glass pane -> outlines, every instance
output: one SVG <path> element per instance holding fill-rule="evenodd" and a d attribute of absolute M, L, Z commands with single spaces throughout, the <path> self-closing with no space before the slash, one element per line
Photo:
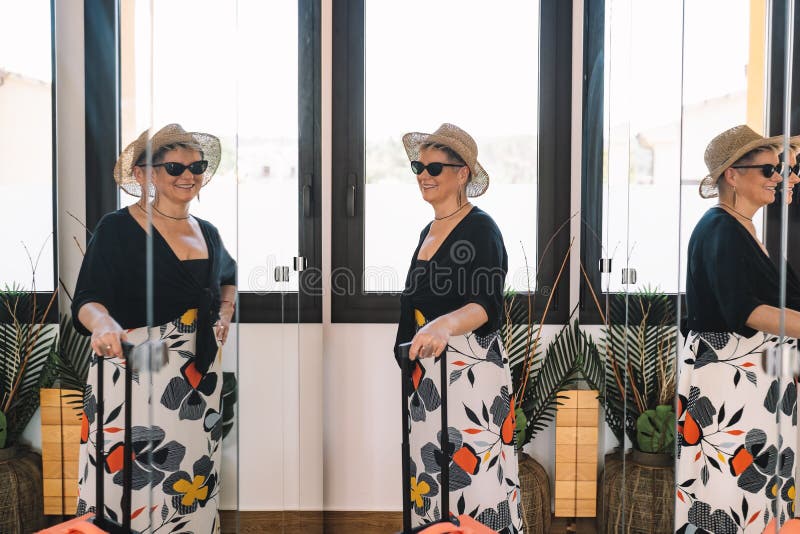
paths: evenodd
<path fill-rule="evenodd" d="M 423 228 L 432 218 L 431 208 L 420 199 L 420 193 L 401 141 L 403 134 L 414 131 L 433 132 L 441 123 L 453 123 L 471 133 L 480 148 L 479 159 L 492 179 L 487 195 L 471 200 L 494 217 L 503 235 L 509 254 L 508 284 L 515 290 L 527 291 L 529 287 L 523 249 L 531 265 L 536 255 L 538 96 L 538 31 L 539 3 L 534 0 L 514 0 L 500 6 L 478 0 L 412 1 L 399 10 L 388 2 L 367 0 L 365 8 L 365 102 L 366 185 L 365 200 L 365 290 L 400 292 L 408 266 L 407 251 L 416 248 L 418 235 L 407 228 Z M 459 39 L 459 34 L 478 20 L 482 21 L 482 39 Z M 429 51 L 451 49 L 457 39 L 459 54 L 448 54 L 445 62 Z M 424 50 L 410 52 L 408 47 L 397 46 L 400 42 L 425 43 Z"/>
<path fill-rule="evenodd" d="M 4 251 L 0 281 L 0 287 L 17 285 L 29 290 L 52 291 L 55 287 L 53 244 L 53 128 L 50 0 L 40 0 L 20 3 L 10 0 L 2 0 L 0 4 L 0 20 L 7 21 L 0 35 L 0 152 L 3 169 L 0 175 L 0 210 L 6 225 L 13 225 L 14 231 L 0 232 L 0 249 Z"/>
<path fill-rule="evenodd" d="M 780 32 L 785 38 L 782 51 L 784 71 L 781 79 L 790 81 L 782 86 L 781 118 L 779 122 L 783 127 L 780 132 L 781 136 L 777 145 L 778 159 L 785 163 L 781 176 L 782 182 L 774 204 L 768 208 L 773 212 L 767 221 L 768 227 L 776 221 L 778 226 L 777 245 L 772 253 L 778 272 L 780 314 L 776 332 L 780 337 L 774 355 L 779 357 L 776 374 L 767 364 L 767 370 L 775 379 L 770 385 L 769 393 L 766 397 L 764 407 L 776 413 L 777 455 L 774 476 L 768 483 L 775 497 L 773 511 L 776 523 L 772 532 L 776 533 L 796 515 L 797 437 L 797 377 L 800 373 L 796 333 L 800 328 L 795 314 L 800 306 L 800 285 L 796 274 L 790 266 L 790 208 L 796 189 L 790 191 L 800 180 L 795 170 L 800 142 L 800 137 L 790 138 L 791 133 L 798 132 L 798 125 L 792 123 L 793 114 L 792 89 L 796 40 L 797 20 L 794 11 L 798 7 L 788 2 L 778 9 L 778 19 L 783 26 Z"/>
<path fill-rule="evenodd" d="M 605 367 L 603 390 L 605 417 L 606 452 L 602 479 L 601 514 L 599 527 L 603 533 L 625 532 L 630 520 L 628 485 L 629 452 L 631 447 L 629 418 L 628 343 L 628 285 L 622 281 L 623 271 L 629 269 L 629 201 L 631 116 L 627 103 L 633 98 L 635 78 L 631 74 L 634 15 L 631 0 L 606 1 L 606 52 L 605 57 L 606 95 L 605 156 L 602 219 L 603 259 L 610 261 L 605 267 L 607 274 L 602 275 L 604 298 L 603 352 Z"/>
<path fill-rule="evenodd" d="M 744 135 L 757 136 L 766 133 L 767 99 L 774 81 L 769 73 L 769 3 L 744 1 L 685 3 L 684 52 L 680 202 L 680 289 L 685 295 L 678 349 L 676 489 L 675 529 L 708 529 L 762 532 L 781 498 L 782 485 L 778 478 L 781 449 L 797 439 L 795 434 L 782 430 L 776 422 L 786 387 L 764 369 L 765 354 L 780 346 L 777 329 L 755 319 L 757 309 L 741 297 L 755 295 L 777 312 L 779 287 L 776 257 L 766 258 L 767 233 L 772 230 L 766 220 L 766 210 L 780 209 L 780 195 L 761 194 L 766 179 L 758 169 L 730 169 L 731 163 L 745 164 L 779 160 L 776 151 L 733 153 L 743 142 L 724 143 L 718 141 Z M 714 12 L 720 15 L 723 26 L 737 32 L 738 40 L 721 40 L 707 33 L 707 20 Z M 717 185 L 710 199 L 699 195 L 700 183 L 708 174 Z M 758 183 L 757 193 L 747 189 L 748 183 Z M 713 56 L 719 60 L 711 62 L 702 59 Z M 787 389 L 796 395 L 794 384 Z M 741 310 L 738 317 L 731 312 Z"/>
<path fill-rule="evenodd" d="M 190 131 L 213 132 L 222 141 L 223 153 L 220 167 L 193 207 L 193 213 L 214 223 L 225 242 L 232 242 L 237 230 L 237 212 L 246 223 L 239 226 L 242 242 L 237 260 L 242 291 L 270 292 L 274 290 L 273 268 L 295 255 L 298 248 L 298 204 L 296 197 L 298 186 L 298 110 L 297 4 L 293 2 L 263 2 L 243 0 L 236 3 L 198 2 L 188 0 L 173 0 L 154 4 L 152 110 L 137 109 L 135 103 L 150 90 L 141 75 L 151 67 L 150 58 L 142 52 L 142 45 L 149 37 L 138 22 L 142 16 L 142 10 L 131 9 L 127 23 L 123 18 L 122 56 L 123 144 L 136 137 L 150 121 L 157 128 L 169 123 L 178 123 Z M 190 54 L 185 51 L 186 33 L 174 29 L 177 20 L 182 27 L 206 27 L 209 20 L 214 20 L 215 39 L 198 39 Z M 269 250 L 264 250 L 263 231 L 270 228 Z M 135 199 L 121 192 L 120 205 L 131 204 Z M 253 51 L 258 51 L 258 67 L 253 68 Z"/>

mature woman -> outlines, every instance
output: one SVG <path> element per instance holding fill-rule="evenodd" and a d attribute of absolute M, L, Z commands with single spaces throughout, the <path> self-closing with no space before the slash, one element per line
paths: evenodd
<path fill-rule="evenodd" d="M 705 160 L 709 173 L 701 182 L 700 193 L 703 198 L 719 197 L 718 204 L 706 212 L 693 231 L 689 244 L 686 293 L 688 334 L 685 353 L 681 358 L 679 385 L 676 526 L 679 532 L 693 532 L 696 527 L 712 532 L 761 532 L 766 522 L 777 513 L 785 520 L 794 515 L 794 472 L 796 448 L 796 387 L 789 373 L 779 378 L 768 375 L 762 368 L 762 352 L 780 343 L 776 335 L 780 333 L 779 270 L 758 238 L 752 219 L 759 209 L 775 201 L 782 168 L 779 157 L 781 138 L 764 138 L 745 126 L 737 126 L 716 136 L 706 148 Z M 794 347 L 800 334 L 800 281 L 790 268 L 787 275 L 785 344 Z M 800 180 L 794 173 L 789 177 L 792 186 Z"/>
<path fill-rule="evenodd" d="M 149 376 L 151 382 L 134 380 L 132 396 L 132 438 L 133 446 L 131 526 L 136 532 L 167 532 L 180 523 L 182 532 L 218 532 L 219 523 L 217 516 L 221 451 L 221 372 L 220 345 L 225 342 L 234 312 L 236 267 L 212 224 L 189 214 L 190 203 L 214 174 L 220 159 L 220 141 L 210 134 L 186 132 L 180 125 L 170 124 L 148 139 L 148 130 L 122 152 L 114 168 L 115 181 L 125 191 L 141 198 L 136 204 L 105 215 L 98 224 L 86 250 L 72 306 L 74 325 L 85 334 L 91 334 L 91 345 L 95 355 L 104 358 L 106 463 L 98 468 L 95 460 L 97 357 L 93 359 L 85 397 L 79 473 L 79 513 L 95 508 L 95 469 L 105 469 L 104 492 L 107 515 L 121 522 L 123 419 L 124 388 L 119 380 L 124 365 L 121 340 L 137 344 L 149 339 L 161 340 L 169 349 L 168 365 Z M 148 213 L 152 213 L 152 286 L 148 287 L 146 252 L 149 227 Z M 153 158 L 148 158 L 148 140 Z"/>
<path fill-rule="evenodd" d="M 466 132 L 451 124 L 443 124 L 433 134 L 407 133 L 402 139 L 423 199 L 433 207 L 434 219 L 423 229 L 411 263 L 401 301 L 401 316 L 395 345 L 411 341 L 410 357 L 414 360 L 409 404 L 411 421 L 411 491 L 412 521 L 416 526 L 439 519 L 440 471 L 440 387 L 448 387 L 448 411 L 450 474 L 449 484 L 451 512 L 468 513 L 495 531 L 507 533 L 521 532 L 520 505 L 517 461 L 514 446 L 514 402 L 507 357 L 498 331 L 504 319 L 503 294 L 508 259 L 501 233 L 490 216 L 467 200 L 485 193 L 490 179 L 477 160 L 477 144 Z M 446 361 L 449 384 L 440 384 L 441 366 Z"/>

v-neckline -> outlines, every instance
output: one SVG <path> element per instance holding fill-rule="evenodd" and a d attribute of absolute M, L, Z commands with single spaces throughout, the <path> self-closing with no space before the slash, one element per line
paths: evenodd
<path fill-rule="evenodd" d="M 159 241 L 177 263 L 183 271 L 203 287 L 208 281 L 202 282 L 196 279 L 192 273 L 183 263 L 184 260 L 181 260 L 163 236 L 154 225 L 150 224 L 153 231 L 154 240 Z M 197 260 L 212 260 L 213 251 L 210 245 L 208 236 L 204 227 L 198 220 L 198 224 L 200 227 L 207 250 L 207 258 L 193 258 Z M 149 235 L 147 231 L 132 214 L 130 210 L 130 206 L 127 206 L 126 211 L 131 220 L 142 232 L 146 238 Z"/>
<path fill-rule="evenodd" d="M 430 229 L 434 221 L 429 223 L 427 231 L 417 248 L 414 255 L 415 261 L 427 263 L 432 261 L 437 256 L 439 252 L 462 224 L 478 207 L 473 205 L 471 209 L 464 215 L 445 237 L 431 256 L 427 259 L 423 259 L 419 258 L 419 251 L 423 243 L 430 233 Z"/>
<path fill-rule="evenodd" d="M 762 245 L 750 232 L 747 228 L 736 219 L 737 218 L 723 208 L 719 206 L 712 206 L 725 214 L 733 220 L 744 231 L 751 242 L 761 254 L 761 255 L 771 263 L 775 264 L 774 263 L 771 258 L 762 246 Z"/>

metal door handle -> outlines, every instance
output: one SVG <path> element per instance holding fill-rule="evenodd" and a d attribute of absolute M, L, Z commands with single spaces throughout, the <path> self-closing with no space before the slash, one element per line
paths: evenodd
<path fill-rule="evenodd" d="M 347 204 L 346 208 L 348 217 L 355 217 L 356 185 L 349 185 L 347 192 Z"/>
<path fill-rule="evenodd" d="M 311 200 L 312 202 L 311 193 L 311 185 L 304 185 L 302 191 L 302 192 L 303 217 L 311 217 Z"/>

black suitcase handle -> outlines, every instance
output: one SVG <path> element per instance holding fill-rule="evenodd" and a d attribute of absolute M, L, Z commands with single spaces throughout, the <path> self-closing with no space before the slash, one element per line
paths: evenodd
<path fill-rule="evenodd" d="M 121 341 L 123 353 L 126 360 L 124 386 L 125 390 L 124 417 L 123 472 L 122 524 L 105 517 L 104 486 L 105 458 L 104 447 L 104 373 L 103 368 L 104 356 L 98 355 L 97 370 L 98 374 L 97 385 L 97 406 L 96 410 L 97 424 L 95 451 L 96 459 L 95 471 L 96 477 L 96 499 L 94 524 L 112 534 L 129 534 L 133 533 L 130 527 L 131 504 L 132 466 L 131 452 L 132 447 L 131 424 L 132 363 L 130 359 L 135 346 L 127 341 Z"/>
<path fill-rule="evenodd" d="M 397 344 L 397 352 L 401 367 L 402 395 L 402 461 L 403 479 L 402 483 L 403 493 L 403 533 L 408 534 L 421 531 L 430 525 L 424 525 L 415 529 L 411 529 L 410 470 L 410 421 L 408 404 L 411 391 L 411 361 L 409 357 L 411 342 Z M 446 358 L 447 350 L 445 349 L 440 356 L 441 382 L 440 391 L 441 405 L 441 448 L 442 452 L 440 456 L 441 480 L 441 521 L 450 521 L 449 494 L 449 434 L 447 414 L 447 396 L 448 384 Z"/>

